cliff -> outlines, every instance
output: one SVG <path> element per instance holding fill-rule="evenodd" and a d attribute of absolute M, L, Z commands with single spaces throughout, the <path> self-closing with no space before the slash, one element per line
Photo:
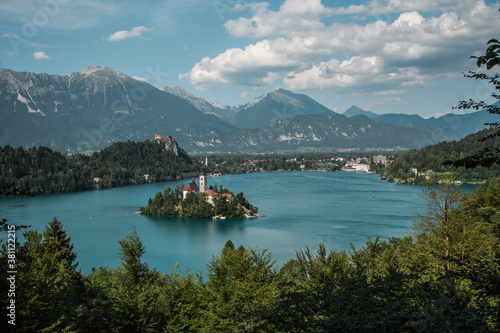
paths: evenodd
<path fill-rule="evenodd" d="M 164 150 L 167 151 L 172 151 L 176 156 L 180 156 L 179 155 L 178 145 L 174 137 L 170 136 L 165 136 L 155 135 L 155 140 L 154 140 L 157 144 L 164 145 Z"/>

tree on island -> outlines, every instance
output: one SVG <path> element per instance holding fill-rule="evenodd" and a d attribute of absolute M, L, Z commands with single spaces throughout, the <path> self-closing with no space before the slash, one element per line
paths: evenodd
<path fill-rule="evenodd" d="M 258 208 L 250 204 L 244 196 L 243 191 L 236 195 L 227 189 L 223 189 L 221 184 L 220 188 L 211 185 L 210 189 L 218 193 L 212 204 L 206 201 L 206 193 L 201 193 L 189 192 L 184 200 L 182 197 L 183 183 L 174 189 L 168 188 L 162 192 L 157 192 L 154 198 L 149 198 L 147 207 L 140 207 L 141 213 L 151 215 L 173 217 L 213 218 L 215 216 L 223 216 L 229 219 L 245 218 L 245 214 L 254 215 L 258 213 Z"/>

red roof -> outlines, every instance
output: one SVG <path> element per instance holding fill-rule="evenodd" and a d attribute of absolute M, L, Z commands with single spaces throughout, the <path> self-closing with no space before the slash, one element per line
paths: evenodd
<path fill-rule="evenodd" d="M 234 195 L 232 195 L 228 193 L 227 194 L 223 194 L 221 195 L 227 199 L 227 200 L 231 200 L 233 196 Z"/>
<path fill-rule="evenodd" d="M 190 183 L 182 190 L 184 191 L 188 191 L 190 190 L 194 192 L 195 191 L 199 191 L 199 189 L 197 185 L 193 182 L 191 183 Z"/>
<path fill-rule="evenodd" d="M 212 190 L 209 189 L 204 192 L 207 196 L 218 196 L 218 193 Z"/>
<path fill-rule="evenodd" d="M 170 138 L 174 140 L 175 138 L 171 136 L 164 136 L 156 134 L 155 137 L 155 139 L 166 139 Z"/>

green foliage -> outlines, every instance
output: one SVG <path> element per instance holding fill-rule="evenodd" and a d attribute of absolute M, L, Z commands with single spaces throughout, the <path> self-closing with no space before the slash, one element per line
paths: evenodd
<path fill-rule="evenodd" d="M 496 115 L 500 115 L 500 105 L 497 100 L 500 100 L 500 75 L 497 73 L 493 75 L 489 75 L 483 72 L 476 72 L 470 71 L 463 76 L 478 80 L 483 80 L 494 86 L 494 89 L 490 96 L 498 102 L 493 104 L 489 104 L 482 101 L 475 101 L 471 99 L 467 101 L 461 101 L 457 107 L 459 109 L 469 109 L 480 110 L 484 109 L 491 114 Z M 479 150 L 468 156 L 448 162 L 456 166 L 464 166 L 468 168 L 473 168 L 479 166 L 491 167 L 493 164 L 500 165 L 500 147 L 496 144 L 491 144 Z M 483 65 L 488 71 L 500 65 L 500 42 L 496 39 L 491 39 L 488 43 L 486 54 L 478 57 L 471 57 L 477 59 L 477 66 L 480 70 Z M 482 141 L 490 142 L 494 139 L 500 137 L 500 121 L 487 123 L 493 130 L 488 136 L 482 139 Z"/>
<path fill-rule="evenodd" d="M 17 268 L 15 297 L 16 305 L 16 329 L 20 332 L 47 331 L 61 331 L 74 330 L 76 326 L 77 308 L 82 302 L 85 289 L 82 275 L 76 268 L 76 255 L 73 251 L 73 246 L 62 225 L 55 217 L 48 225 L 42 234 L 36 231 L 29 230 L 24 233 L 26 240 L 24 244 L 16 246 L 16 262 Z M 7 255 L 5 247 L 2 252 L 2 262 Z M 6 272 L 2 272 L 2 280 L 6 280 Z M 4 288 L 2 293 L 10 289 Z"/>
<path fill-rule="evenodd" d="M 198 166 L 182 149 L 178 149 L 178 157 L 171 151 L 165 151 L 163 146 L 149 140 L 144 142 L 119 142 L 89 156 L 79 154 L 65 155 L 45 147 L 25 149 L 21 147 L 15 148 L 8 146 L 0 147 L 0 195 L 14 195 L 23 194 L 32 195 L 46 193 L 71 192 L 96 188 L 109 188 L 124 185 L 146 183 L 145 175 L 149 175 L 149 182 L 156 182 L 190 177 L 198 173 Z M 94 185 L 94 178 L 99 178 L 98 182 Z"/>
<path fill-rule="evenodd" d="M 125 274 L 127 278 L 132 284 L 136 284 L 145 277 L 149 270 L 147 264 L 142 262 L 141 259 L 145 252 L 145 249 L 137 234 L 135 227 L 134 226 L 132 233 L 124 239 L 119 241 L 120 247 L 120 251 L 118 257 Z"/>
<path fill-rule="evenodd" d="M 494 236 L 492 228 L 485 225 L 479 217 L 478 211 L 482 209 L 477 200 L 481 200 L 480 190 L 474 195 L 468 195 L 458 189 L 451 182 L 440 186 L 430 186 L 426 191 L 427 205 L 427 213 L 416 220 L 413 226 L 413 232 L 419 241 L 419 245 L 424 247 L 427 252 L 435 258 L 434 262 L 437 268 L 444 270 L 456 269 L 458 263 L 473 257 L 478 258 L 492 255 L 491 248 L 497 246 L 498 240 Z"/>
<path fill-rule="evenodd" d="M 488 167 L 479 165 L 474 168 L 456 167 L 445 162 L 451 160 L 456 160 L 474 154 L 479 151 L 500 145 L 500 136 L 487 141 L 481 140 L 495 132 L 489 129 L 470 135 L 459 141 L 444 142 L 434 145 L 427 146 L 418 150 L 412 150 L 396 158 L 393 163 L 387 166 L 382 173 L 389 179 L 398 179 L 403 181 L 423 184 L 430 172 L 439 179 L 449 177 L 449 173 L 453 174 L 455 179 L 464 182 L 480 182 L 484 180 L 492 179 L 500 175 L 500 165 L 492 165 L 489 169 Z M 417 169 L 418 175 L 415 175 L 412 169 Z"/>
<path fill-rule="evenodd" d="M 269 316 L 273 304 L 279 295 L 278 282 L 272 269 L 273 263 L 271 255 L 265 250 L 260 250 L 241 247 L 235 248 L 230 239 L 226 244 L 220 256 L 214 256 L 208 265 L 207 297 L 209 301 L 208 308 L 208 327 L 209 331 L 225 332 L 262 330 L 267 323 L 265 318 Z"/>
<path fill-rule="evenodd" d="M 184 185 L 182 184 L 172 191 L 169 187 L 162 192 L 157 192 L 154 198 L 149 198 L 147 207 L 140 207 L 141 213 L 158 216 L 177 217 L 211 218 L 215 216 L 223 216 L 229 219 L 244 218 L 246 213 L 252 215 L 258 213 L 258 208 L 250 204 L 241 191 L 236 195 L 227 189 L 219 188 L 215 185 L 210 186 L 211 190 L 216 191 L 218 195 L 212 204 L 207 202 L 205 193 L 194 193 L 190 191 L 187 193 L 186 198 L 182 199 Z"/>
<path fill-rule="evenodd" d="M 229 239 L 219 255 L 214 255 L 208 264 L 207 282 L 200 275 L 174 267 L 168 275 L 151 268 L 142 259 L 145 249 L 135 229 L 121 241 L 117 268 L 99 267 L 86 276 L 76 270 L 76 257 L 70 240 L 57 218 L 50 222 L 43 233 L 30 230 L 25 232 L 26 241 L 17 247 L 16 260 L 19 264 L 16 295 L 18 331 L 145 332 L 245 332 L 253 331 L 274 332 L 457 332 L 468 331 L 497 332 L 500 328 L 500 238 L 497 215 L 500 210 L 500 179 L 486 187 L 478 188 L 473 194 L 465 194 L 450 184 L 432 187 L 427 192 L 428 211 L 414 224 L 414 237 L 382 239 L 369 237 L 362 247 L 339 252 L 328 250 L 322 242 L 316 251 L 301 250 L 278 270 L 269 252 L 255 248 L 236 247 Z M 0 272 L 0 303 L 6 307 L 7 277 L 5 270 Z M 168 189 L 150 201 L 158 206 L 173 193 L 172 201 L 180 200 L 175 191 Z M 0 264 L 6 264 L 8 253 L 4 245 L 0 258 Z M 10 328 L 4 320 L 0 325 L 2 332 Z M 199 198 L 194 194 L 189 200 L 195 201 Z"/>
<path fill-rule="evenodd" d="M 309 249 L 297 252 L 297 259 L 289 260 L 281 270 L 285 293 L 278 305 L 277 321 L 284 331 L 300 332 L 309 331 L 327 332 L 340 331 L 400 331 L 412 311 L 410 294 L 405 285 L 410 276 L 402 272 L 400 266 L 394 263 L 400 257 L 392 255 L 397 245 L 369 239 L 365 248 L 358 250 L 353 248 L 350 254 L 331 250 L 328 254 L 321 243 L 316 255 L 312 255 Z"/>

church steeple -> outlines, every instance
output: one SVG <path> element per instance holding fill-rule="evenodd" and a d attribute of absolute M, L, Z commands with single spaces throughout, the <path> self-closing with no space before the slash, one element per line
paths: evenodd
<path fill-rule="evenodd" d="M 206 177 L 205 172 L 205 166 L 203 166 L 201 172 L 200 177 L 199 175 L 200 188 L 199 188 L 201 193 L 204 193 L 207 189 Z"/>

